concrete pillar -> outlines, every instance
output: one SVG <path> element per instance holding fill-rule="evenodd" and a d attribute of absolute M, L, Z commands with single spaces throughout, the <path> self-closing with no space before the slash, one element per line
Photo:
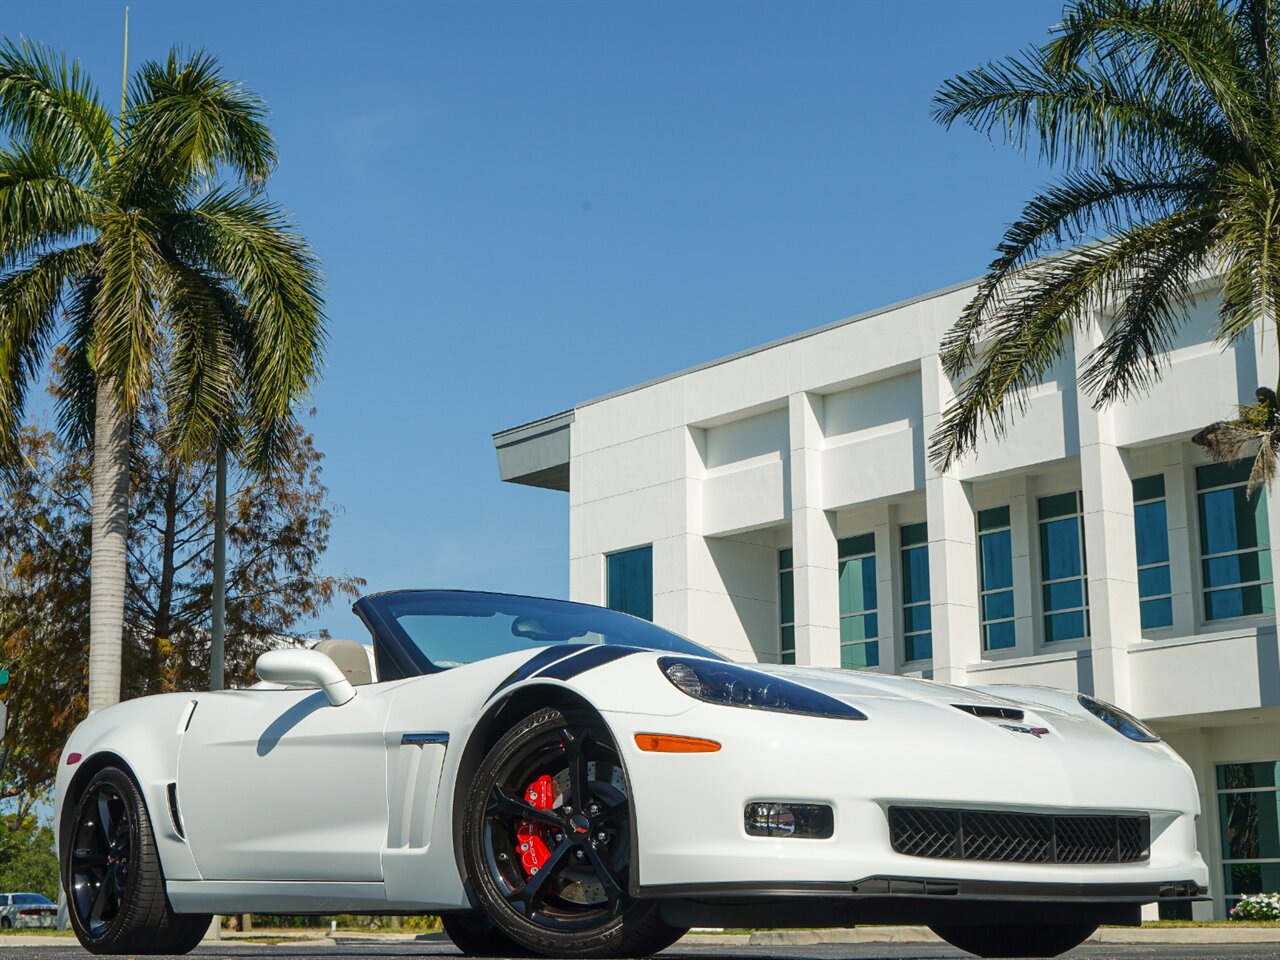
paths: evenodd
<path fill-rule="evenodd" d="M 1110 410 L 1096 411 L 1087 396 L 1081 396 L 1077 405 L 1080 436 L 1080 460 L 1083 506 L 1083 521 L 1089 597 L 1090 635 L 1094 695 L 1123 707 L 1130 703 L 1128 645 L 1141 637 L 1132 482 L 1126 453 L 1115 444 L 1113 415 Z M 1076 356 L 1085 358 L 1101 340 L 1101 329 L 1095 322 L 1077 337 Z"/>
<path fill-rule="evenodd" d="M 897 639 L 899 634 L 896 629 L 899 598 L 896 590 L 899 549 L 896 527 L 896 508 L 888 504 L 881 504 L 875 508 L 873 528 L 876 554 L 878 646 L 880 672 L 896 674 L 900 671 L 902 655 Z"/>
<path fill-rule="evenodd" d="M 693 570 L 705 570 L 710 564 L 707 544 L 702 534 L 702 485 L 705 468 L 704 459 L 705 430 L 679 425 L 670 431 L 670 454 L 673 470 L 674 535 L 654 543 L 654 619 L 657 624 L 685 636 L 692 636 L 697 626 L 697 612 L 694 608 L 699 601 L 706 602 L 705 585 L 701 592 L 696 588 Z"/>
<path fill-rule="evenodd" d="M 835 667 L 840 665 L 838 577 L 838 555 L 835 515 L 823 509 L 822 471 L 822 396 L 799 392 L 790 396 L 790 485 L 795 603 L 796 660 L 798 664 Z"/>
<path fill-rule="evenodd" d="M 979 629 L 975 515 L 970 487 L 951 472 L 939 474 L 928 464 L 925 484 L 929 547 L 930 581 L 932 610 L 933 678 L 943 682 L 961 684 L 965 682 L 967 666 L 982 659 Z M 924 432 L 926 437 L 933 435 L 939 424 L 942 412 L 954 397 L 954 389 L 936 354 L 923 358 L 921 366 Z"/>
<path fill-rule="evenodd" d="M 1017 474 L 1008 480 L 1015 622 L 1015 644 L 1013 655 L 1021 658 L 1035 654 L 1036 620 L 1035 612 L 1038 608 L 1035 592 L 1039 583 L 1039 558 L 1035 548 L 1034 532 L 1036 528 L 1034 497 L 1029 494 L 1027 478 L 1024 474 Z"/>
<path fill-rule="evenodd" d="M 1192 473 L 1192 489 L 1188 490 L 1188 470 L 1184 460 L 1184 451 L 1181 444 L 1171 444 L 1166 447 L 1163 468 L 1165 483 L 1167 519 L 1168 527 L 1173 620 L 1170 631 L 1173 636 L 1189 636 L 1195 633 L 1197 603 L 1194 592 L 1192 574 L 1199 561 L 1199 551 L 1196 536 L 1197 525 L 1192 522 L 1195 506 L 1194 478 Z"/>
<path fill-rule="evenodd" d="M 933 679 L 947 683 L 964 684 L 968 666 L 981 660 L 981 649 L 976 568 L 975 515 L 969 486 L 952 476 L 932 476 L 926 480 L 926 498 L 928 527 L 933 649 Z"/>

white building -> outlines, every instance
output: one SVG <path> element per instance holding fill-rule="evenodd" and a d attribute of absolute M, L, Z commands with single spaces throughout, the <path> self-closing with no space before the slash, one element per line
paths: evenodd
<path fill-rule="evenodd" d="M 1187 438 L 1278 378 L 1275 337 L 1247 336 L 1230 350 L 1214 343 L 1215 293 L 1210 287 L 1172 349 L 1163 381 L 1142 399 L 1100 413 L 1076 390 L 1074 357 L 1067 357 L 1035 391 L 1003 440 L 987 443 L 950 473 L 939 475 L 926 458 L 927 441 L 954 389 L 939 364 L 938 343 L 974 291 L 967 283 L 839 322 L 584 403 L 567 411 L 495 435 L 501 479 L 569 492 L 571 598 L 635 612 L 735 658 L 877 670 L 955 683 L 1035 683 L 1088 692 L 1125 707 L 1150 723 L 1188 760 L 1202 788 L 1199 846 L 1211 867 L 1214 915 L 1221 916 L 1239 893 L 1280 890 L 1280 667 L 1272 577 L 1280 544 L 1280 510 L 1275 491 L 1245 498 L 1243 469 L 1213 464 Z M 1096 327 L 1075 348 L 1080 357 L 1099 339 Z"/>

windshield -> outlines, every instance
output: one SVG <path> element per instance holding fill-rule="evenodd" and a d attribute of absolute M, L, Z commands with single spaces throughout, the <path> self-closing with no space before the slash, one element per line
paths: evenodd
<path fill-rule="evenodd" d="M 410 644 L 408 652 L 415 662 L 427 661 L 426 669 L 451 668 L 516 651 L 560 643 L 621 645 L 721 659 L 710 650 L 643 620 L 597 606 L 547 599 L 461 591 L 406 591 L 364 598 L 355 606 L 369 624 L 377 642 L 380 638 L 377 620 L 399 645 Z"/>

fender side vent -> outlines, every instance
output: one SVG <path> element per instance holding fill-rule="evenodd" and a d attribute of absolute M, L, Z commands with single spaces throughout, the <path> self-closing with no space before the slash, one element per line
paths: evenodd
<path fill-rule="evenodd" d="M 1009 720 L 1020 721 L 1024 719 L 1024 712 L 1020 709 L 987 705 L 963 704 L 952 704 L 955 708 L 980 718 Z"/>
<path fill-rule="evenodd" d="M 171 781 L 167 787 L 167 795 L 170 815 L 172 824 L 175 831 L 179 837 L 185 840 L 185 832 L 179 810 L 177 795 L 177 786 L 176 781 Z"/>

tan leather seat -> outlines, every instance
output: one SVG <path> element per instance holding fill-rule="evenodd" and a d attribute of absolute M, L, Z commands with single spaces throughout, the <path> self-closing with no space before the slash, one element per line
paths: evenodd
<path fill-rule="evenodd" d="M 353 686 L 369 684 L 373 682 L 368 656 L 363 645 L 356 641 L 347 639 L 328 639 L 316 643 L 313 649 L 328 656 L 343 672 Z"/>

